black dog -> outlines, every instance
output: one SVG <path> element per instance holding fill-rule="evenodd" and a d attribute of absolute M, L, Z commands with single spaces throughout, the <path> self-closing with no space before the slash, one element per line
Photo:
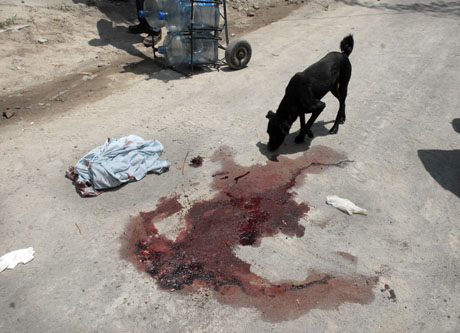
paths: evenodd
<path fill-rule="evenodd" d="M 301 128 L 299 135 L 295 139 L 296 143 L 303 142 L 306 134 L 311 138 L 313 137 L 311 127 L 326 105 L 320 99 L 330 91 L 339 100 L 340 105 L 336 119 L 330 133 L 335 135 L 338 131 L 339 125 L 345 123 L 345 102 L 347 95 L 347 88 L 351 75 L 351 64 L 348 58 L 353 49 L 354 43 L 352 35 L 348 35 L 341 41 L 340 46 L 341 52 L 330 52 L 323 58 L 303 71 L 295 74 L 291 79 L 286 89 L 285 94 L 280 104 L 276 113 L 269 111 L 266 116 L 269 120 L 267 131 L 269 135 L 268 150 L 275 150 L 280 146 L 287 135 L 294 121 L 299 117 Z M 313 114 L 305 125 L 305 113 Z"/>

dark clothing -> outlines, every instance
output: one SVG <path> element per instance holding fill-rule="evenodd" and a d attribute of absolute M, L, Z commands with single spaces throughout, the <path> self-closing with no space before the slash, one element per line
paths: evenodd
<path fill-rule="evenodd" d="M 139 24 L 139 29 L 147 31 L 151 30 L 145 18 L 141 18 L 139 15 L 139 11 L 143 10 L 144 8 L 144 0 L 136 0 L 137 18 L 138 16 Z"/>

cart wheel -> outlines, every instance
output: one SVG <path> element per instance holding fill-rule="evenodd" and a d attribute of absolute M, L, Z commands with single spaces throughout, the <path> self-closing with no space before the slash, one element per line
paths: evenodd
<path fill-rule="evenodd" d="M 252 50 L 249 42 L 244 39 L 235 39 L 229 43 L 226 49 L 225 56 L 226 61 L 229 67 L 236 70 L 244 68 L 248 63 L 250 59 L 252 54 Z"/>

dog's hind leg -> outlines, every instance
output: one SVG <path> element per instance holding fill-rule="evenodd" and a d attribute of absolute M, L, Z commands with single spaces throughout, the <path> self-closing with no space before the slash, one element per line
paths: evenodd
<path fill-rule="evenodd" d="M 345 102 L 347 95 L 347 85 L 339 85 L 341 86 L 336 85 L 331 91 L 334 96 L 339 100 L 339 104 L 340 104 L 339 108 L 334 125 L 333 126 L 330 131 L 331 134 L 335 134 L 337 133 L 339 128 L 339 124 L 343 124 L 344 123 L 346 119 L 345 108 Z"/>

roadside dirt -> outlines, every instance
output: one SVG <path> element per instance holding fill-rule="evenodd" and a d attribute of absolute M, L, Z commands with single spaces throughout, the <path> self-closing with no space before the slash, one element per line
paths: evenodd
<path fill-rule="evenodd" d="M 8 0 L 0 4 L 0 41 L 3 46 L 0 52 L 0 114 L 4 115 L 0 121 L 0 126 L 5 124 L 16 118 L 32 121 L 38 117 L 52 117 L 79 104 L 98 100 L 123 87 L 129 77 L 140 75 L 150 76 L 163 68 L 160 62 L 154 62 L 152 49 L 144 46 L 142 42 L 145 35 L 135 35 L 127 33 L 127 25 L 136 23 L 135 0 L 50 0 L 45 4 L 38 0 Z M 227 5 L 229 24 L 229 33 L 232 38 L 238 38 L 249 32 L 276 21 L 308 2 L 299 0 L 292 1 L 278 0 L 263 1 L 247 0 L 228 0 Z"/>

